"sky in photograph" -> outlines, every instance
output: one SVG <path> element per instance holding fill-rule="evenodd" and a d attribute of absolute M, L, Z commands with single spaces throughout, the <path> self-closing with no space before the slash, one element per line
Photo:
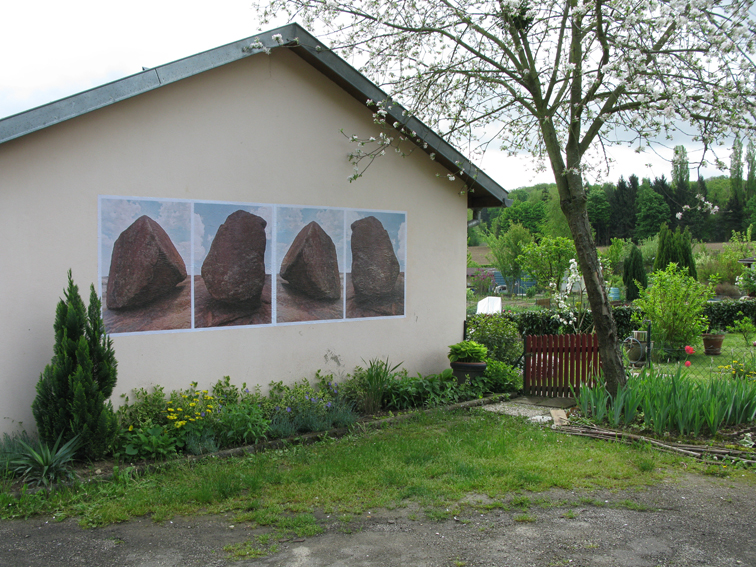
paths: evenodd
<path fill-rule="evenodd" d="M 0 5 L 0 20 L 4 23 L 0 44 L 0 119 L 139 72 L 145 67 L 153 67 L 248 37 L 259 35 L 259 29 L 251 0 L 216 0 L 212 2 L 193 0 L 135 0 L 125 3 L 77 0 L 67 3 L 40 0 L 36 2 L 5 2 Z M 607 148 L 608 157 L 614 162 L 608 172 L 605 164 L 586 177 L 588 182 L 611 181 L 634 174 L 640 177 L 670 176 L 672 148 L 684 139 L 668 141 L 667 147 L 659 149 L 659 155 L 649 150 L 637 154 L 633 148 L 617 147 Z M 508 190 L 537 183 L 554 182 L 550 170 L 541 171 L 531 157 L 509 157 L 496 149 L 492 144 L 479 164 L 485 172 Z M 691 162 L 701 157 L 695 146 L 686 144 Z M 724 174 L 712 167 L 699 170 L 705 177 Z M 729 164 L 729 148 L 719 148 L 717 156 Z M 280 18 L 264 28 L 268 29 L 287 23 Z M 690 179 L 696 179 L 699 171 L 692 171 Z"/>

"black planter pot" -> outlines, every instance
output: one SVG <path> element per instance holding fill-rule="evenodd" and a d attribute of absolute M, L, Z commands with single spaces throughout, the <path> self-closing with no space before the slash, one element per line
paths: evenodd
<path fill-rule="evenodd" d="M 453 375 L 457 378 L 458 384 L 463 384 L 468 375 L 472 381 L 482 377 L 487 367 L 487 362 L 450 362 Z"/>

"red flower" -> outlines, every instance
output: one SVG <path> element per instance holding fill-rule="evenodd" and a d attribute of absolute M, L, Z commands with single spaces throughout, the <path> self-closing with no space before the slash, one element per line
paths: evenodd
<path fill-rule="evenodd" d="M 692 366 L 691 365 L 691 362 L 686 360 L 685 362 L 685 366 L 688 367 Z"/>
<path fill-rule="evenodd" d="M 690 346 L 685 346 L 685 350 L 686 354 L 690 355 L 695 353 L 695 350 Z"/>

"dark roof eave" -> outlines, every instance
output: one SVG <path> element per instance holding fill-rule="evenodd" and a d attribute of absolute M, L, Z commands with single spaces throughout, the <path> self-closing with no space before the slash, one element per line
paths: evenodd
<path fill-rule="evenodd" d="M 271 37 L 280 33 L 286 46 L 362 103 L 370 99 L 376 101 L 388 99 L 388 95 L 353 67 L 319 42 L 316 38 L 298 24 L 292 23 L 259 35 L 262 48 L 249 48 L 255 37 L 247 38 L 141 72 L 0 120 L 0 144 L 177 81 L 279 46 Z M 435 159 L 453 175 L 461 178 L 468 186 L 468 208 L 508 206 L 512 203 L 506 198 L 507 192 L 487 175 L 468 162 L 463 155 L 416 118 L 405 116 L 403 107 L 394 103 L 388 110 L 387 123 L 399 122 L 416 133 L 425 144 L 416 146 L 427 154 L 435 153 Z"/>

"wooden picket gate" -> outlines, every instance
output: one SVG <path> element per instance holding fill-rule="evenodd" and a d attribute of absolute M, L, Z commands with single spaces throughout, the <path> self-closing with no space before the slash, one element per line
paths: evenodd
<path fill-rule="evenodd" d="M 601 366 L 598 348 L 598 341 L 595 334 L 580 334 L 576 335 L 559 335 L 525 336 L 524 394 L 529 395 L 536 395 L 548 397 L 570 397 L 572 393 L 569 385 L 577 392 L 581 383 L 593 384 L 595 376 L 600 372 Z"/>

